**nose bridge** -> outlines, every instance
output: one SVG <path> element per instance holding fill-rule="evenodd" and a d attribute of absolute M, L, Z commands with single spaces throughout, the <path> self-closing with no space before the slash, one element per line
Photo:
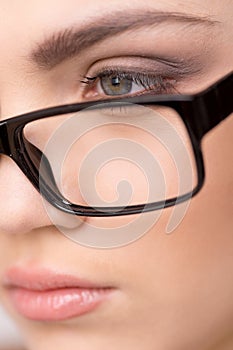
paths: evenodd
<path fill-rule="evenodd" d="M 15 78 L 15 82 L 12 82 L 9 76 L 9 82 L 5 84 L 0 93 L 1 113 L 0 117 L 2 121 L 6 120 L 13 117 L 24 114 L 33 110 L 40 108 L 39 103 L 42 104 L 36 96 L 38 93 L 33 86 L 32 81 L 28 81 L 28 83 L 22 78 Z"/>

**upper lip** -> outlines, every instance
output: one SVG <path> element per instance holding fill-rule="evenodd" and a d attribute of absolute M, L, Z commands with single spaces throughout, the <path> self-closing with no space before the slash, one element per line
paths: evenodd
<path fill-rule="evenodd" d="M 22 288 L 31 290 L 38 291 L 54 290 L 64 288 L 76 288 L 91 289 L 95 289 L 112 288 L 107 286 L 106 286 L 90 282 L 90 281 L 82 279 L 76 276 L 66 273 L 61 273 L 57 271 L 44 268 L 33 268 L 11 267 L 5 272 L 3 279 L 3 286 L 10 288 Z"/>

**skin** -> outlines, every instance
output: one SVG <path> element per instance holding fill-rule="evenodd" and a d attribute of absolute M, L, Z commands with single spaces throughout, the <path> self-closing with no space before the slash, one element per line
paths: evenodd
<path fill-rule="evenodd" d="M 14 264 L 51 267 L 59 271 L 65 271 L 95 282 L 108 284 L 117 287 L 116 295 L 94 312 L 79 318 L 56 323 L 33 322 L 18 315 L 9 301 L 5 287 L 0 286 L 0 298 L 8 312 L 16 321 L 24 337 L 26 347 L 31 350 L 67 349 L 104 350 L 110 349 L 185 350 L 229 350 L 233 348 L 233 238 L 232 234 L 233 222 L 233 171 L 232 154 L 233 115 L 208 134 L 202 142 L 206 173 L 206 179 L 203 189 L 191 202 L 181 222 L 171 235 L 164 234 L 172 209 L 164 210 L 158 222 L 141 239 L 123 247 L 107 250 L 93 249 L 76 244 L 62 235 L 49 219 L 40 196 L 13 162 L 5 157 L 1 157 L 0 188 L 1 197 L 0 206 L 0 280 L 6 269 Z M 31 1 L 10 1 L 0 0 L 1 21 L 0 26 L 0 92 L 1 120 L 32 110 L 92 98 L 90 90 L 85 97 L 80 88 L 74 89 L 73 71 L 77 69 L 79 74 L 87 74 L 92 68 L 96 56 L 110 62 L 110 54 L 115 65 L 120 63 L 119 55 L 128 55 L 128 34 L 110 39 L 84 52 L 80 56 L 64 62 L 48 72 L 34 69 L 24 58 L 35 42 L 41 40 L 44 34 L 71 25 L 75 22 L 78 26 L 92 16 L 116 9 L 136 8 L 142 6 L 140 1 L 132 1 L 128 4 L 120 0 L 110 0 L 106 2 L 101 0 Z M 145 50 L 151 46 L 151 38 L 157 42 L 160 49 L 183 57 L 198 56 L 198 71 L 179 82 L 179 91 L 183 93 L 194 93 L 203 89 L 233 69 L 233 52 L 232 48 L 233 26 L 232 21 L 233 3 L 227 0 L 170 0 L 146 0 L 146 7 L 165 11 L 174 11 L 201 16 L 208 16 L 220 22 L 217 28 L 194 28 L 187 34 L 185 24 L 170 24 L 147 33 L 142 45 Z M 88 223 L 101 227 L 114 227 L 128 218 L 89 218 L 83 220 L 83 226 Z M 171 31 L 177 30 L 177 36 L 171 41 Z M 131 48 L 139 44 L 134 36 Z M 143 28 L 139 35 L 146 35 Z M 110 43 L 116 43 L 110 51 Z M 183 47 L 177 51 L 178 43 Z"/>

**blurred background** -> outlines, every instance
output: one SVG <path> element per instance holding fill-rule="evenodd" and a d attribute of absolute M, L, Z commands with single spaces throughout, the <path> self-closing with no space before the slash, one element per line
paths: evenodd
<path fill-rule="evenodd" d="M 23 350 L 22 343 L 19 332 L 18 332 L 16 327 L 12 320 L 8 317 L 3 309 L 0 304 L 0 350 Z"/>

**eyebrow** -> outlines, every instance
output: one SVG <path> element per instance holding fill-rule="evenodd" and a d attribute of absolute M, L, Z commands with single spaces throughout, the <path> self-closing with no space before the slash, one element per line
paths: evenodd
<path fill-rule="evenodd" d="M 127 32 L 134 31 L 140 28 L 151 26 L 155 26 L 166 23 L 181 23 L 193 26 L 198 26 L 211 27 L 216 25 L 217 21 L 205 16 L 199 17 L 188 14 L 176 12 L 148 11 L 134 10 L 132 11 L 119 11 L 108 13 L 97 18 L 91 17 L 91 20 L 78 28 L 73 27 L 55 32 L 40 42 L 36 44 L 27 58 L 32 64 L 43 70 L 50 70 L 67 59 L 70 59 L 79 54 L 84 50 L 110 37 Z"/>

